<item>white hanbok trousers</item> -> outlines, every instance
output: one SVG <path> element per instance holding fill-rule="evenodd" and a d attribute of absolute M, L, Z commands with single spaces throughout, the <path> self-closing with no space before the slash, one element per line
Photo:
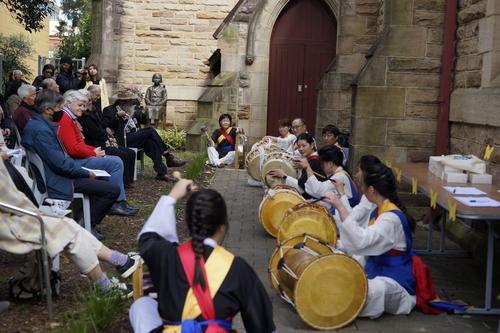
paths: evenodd
<path fill-rule="evenodd" d="M 219 166 L 223 164 L 229 165 L 233 163 L 234 163 L 235 155 L 235 151 L 228 152 L 224 157 L 220 158 L 219 159 L 219 154 L 215 147 L 208 147 L 208 153 L 209 163 L 215 166 Z"/>

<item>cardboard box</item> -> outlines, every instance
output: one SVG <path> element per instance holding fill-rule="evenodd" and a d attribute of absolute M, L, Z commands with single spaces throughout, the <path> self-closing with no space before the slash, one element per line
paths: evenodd
<path fill-rule="evenodd" d="M 457 172 L 444 172 L 443 175 L 442 180 L 447 183 L 467 183 L 468 177 L 469 176 L 465 173 Z"/>
<path fill-rule="evenodd" d="M 482 174 L 470 173 L 468 175 L 469 182 L 473 184 L 492 184 L 492 175 L 487 173 Z"/>

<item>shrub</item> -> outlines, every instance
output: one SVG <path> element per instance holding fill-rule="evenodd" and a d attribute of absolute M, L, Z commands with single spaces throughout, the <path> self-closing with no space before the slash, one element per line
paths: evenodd
<path fill-rule="evenodd" d="M 0 33 L 0 53 L 4 55 L 3 64 L 4 77 L 3 78 L 4 82 L 8 82 L 8 74 L 13 70 L 19 69 L 23 72 L 25 77 L 32 74 L 26 62 L 27 59 L 33 54 L 34 50 L 32 46 L 32 42 L 29 38 L 22 35 L 16 35 L 6 36 Z"/>
<path fill-rule="evenodd" d="M 162 139 L 165 144 L 172 149 L 177 150 L 185 147 L 186 141 L 186 134 L 187 134 L 185 130 L 180 130 L 175 126 L 166 130 L 156 129 L 158 133 Z"/>

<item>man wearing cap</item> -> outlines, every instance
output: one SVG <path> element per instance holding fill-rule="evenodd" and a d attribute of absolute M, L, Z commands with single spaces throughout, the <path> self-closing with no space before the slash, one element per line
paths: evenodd
<path fill-rule="evenodd" d="M 169 152 L 165 144 L 154 128 L 150 127 L 141 129 L 139 124 L 147 122 L 146 115 L 136 108 L 139 100 L 138 96 L 133 93 L 129 90 L 125 89 L 118 92 L 114 97 L 115 103 L 103 109 L 102 119 L 103 123 L 107 130 L 112 132 L 117 141 L 119 146 L 139 148 L 144 150 L 145 154 L 152 159 L 154 169 L 157 173 L 156 180 L 173 181 L 173 177 L 167 174 L 167 167 L 178 167 L 184 165 L 185 161 L 175 158 L 173 154 Z M 164 156 L 167 162 L 167 166 L 161 161 Z"/>
<path fill-rule="evenodd" d="M 59 86 L 60 92 L 62 94 L 69 90 L 76 90 L 84 88 L 86 84 L 86 79 L 80 79 L 76 78 L 73 74 L 73 70 L 72 59 L 69 57 L 62 57 L 60 61 L 60 72 L 56 78 L 56 82 Z"/>

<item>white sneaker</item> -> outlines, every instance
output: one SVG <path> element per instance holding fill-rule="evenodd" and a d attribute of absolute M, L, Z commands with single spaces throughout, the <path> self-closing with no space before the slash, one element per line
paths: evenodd
<path fill-rule="evenodd" d="M 63 217 L 71 213 L 71 210 L 67 209 L 70 205 L 71 201 L 62 200 L 54 199 L 46 199 L 44 202 L 49 204 L 49 206 L 43 206 L 43 204 L 40 208 L 42 211 L 50 214 L 51 213 L 58 216 Z"/>

